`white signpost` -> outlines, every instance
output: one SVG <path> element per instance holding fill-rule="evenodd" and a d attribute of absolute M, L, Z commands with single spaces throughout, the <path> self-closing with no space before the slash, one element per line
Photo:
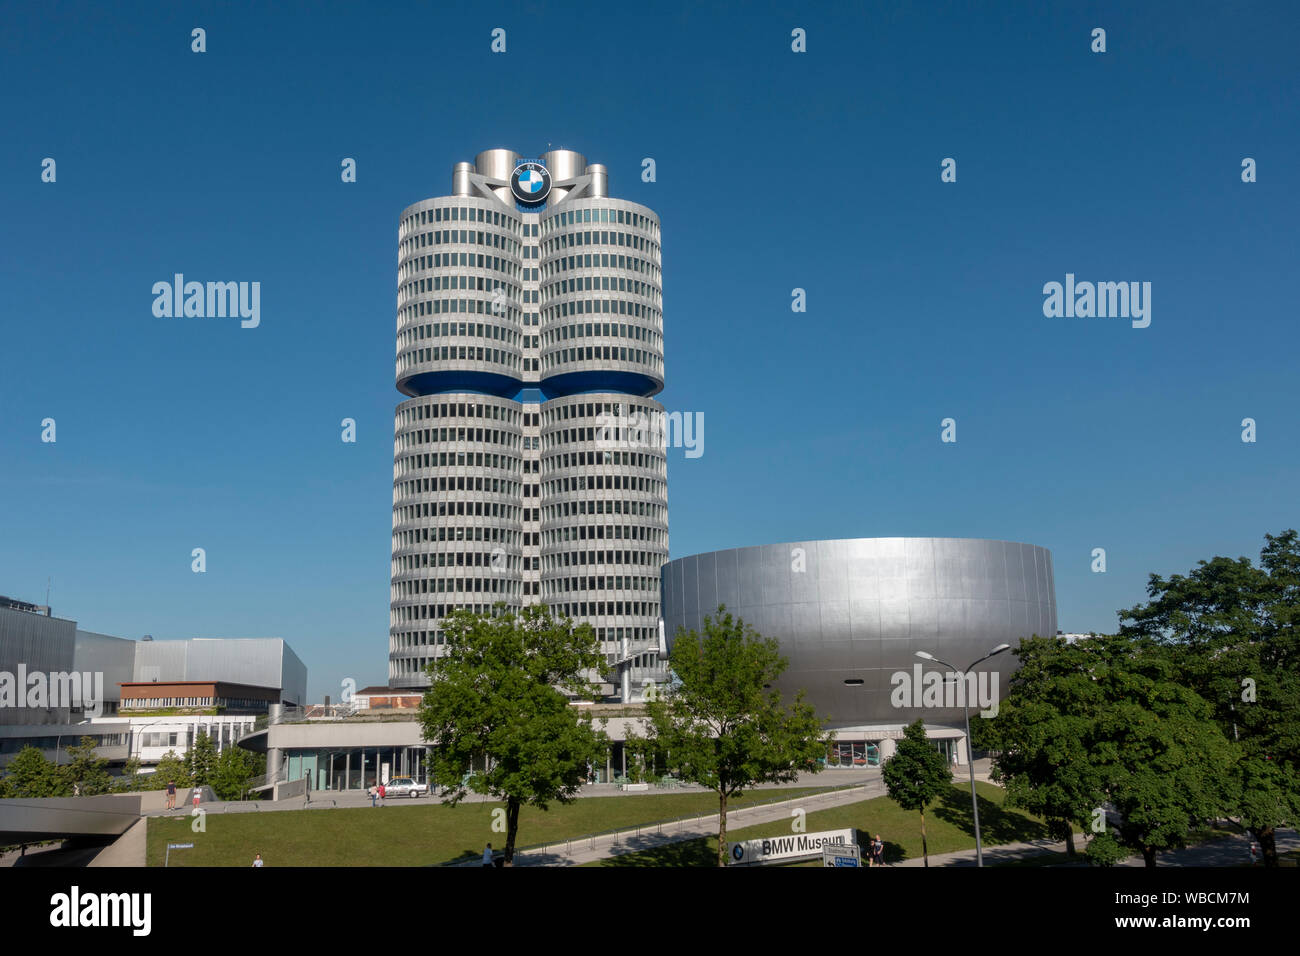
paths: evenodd
<path fill-rule="evenodd" d="M 729 865 L 739 866 L 818 858 L 822 856 L 824 846 L 832 846 L 847 854 L 849 849 L 857 850 L 856 830 L 850 828 L 837 830 L 808 833 L 796 833 L 784 836 L 733 842 L 729 854 Z"/>
<path fill-rule="evenodd" d="M 823 867 L 861 867 L 860 849 L 856 844 L 847 846 L 832 844 L 823 844 L 822 851 Z"/>
<path fill-rule="evenodd" d="M 168 867 L 170 851 L 174 849 L 189 849 L 194 847 L 194 843 L 168 843 L 166 849 L 164 867 Z"/>

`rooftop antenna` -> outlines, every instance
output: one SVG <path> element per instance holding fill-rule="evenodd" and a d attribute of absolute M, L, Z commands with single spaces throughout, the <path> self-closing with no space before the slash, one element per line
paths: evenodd
<path fill-rule="evenodd" d="M 47 576 L 47 585 L 46 604 L 47 616 L 50 612 L 51 577 Z"/>

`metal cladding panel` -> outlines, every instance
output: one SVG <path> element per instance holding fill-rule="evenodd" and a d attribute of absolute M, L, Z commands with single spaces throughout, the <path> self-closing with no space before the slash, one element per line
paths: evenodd
<path fill-rule="evenodd" d="M 106 701 L 120 701 L 120 683 L 133 681 L 137 641 L 77 630 L 75 638 L 74 670 L 84 672 L 103 672 L 103 693 Z"/>
<path fill-rule="evenodd" d="M 143 642 L 137 644 L 135 664 L 135 681 L 172 681 L 210 680 L 281 689 L 283 697 L 298 703 L 305 702 L 306 668 L 283 640 L 277 638 L 203 639 Z"/>
<path fill-rule="evenodd" d="M 28 673 L 39 672 L 48 674 L 73 671 L 76 625 L 74 621 L 8 608 L 0 608 L 0 670 L 17 676 L 21 664 Z M 52 708 L 0 707 L 0 725 L 40 725 L 69 722 L 70 714 L 69 707 Z"/>
<path fill-rule="evenodd" d="M 765 637 L 776 637 L 791 665 L 777 684 L 787 695 L 801 689 L 835 727 L 907 723 L 919 716 L 936 723 L 961 722 L 961 709 L 893 707 L 890 700 L 895 672 L 914 673 L 916 651 L 925 650 L 955 667 L 966 667 L 1001 642 L 1017 645 L 1021 637 L 1055 634 L 1056 614 L 1050 552 L 1032 545 L 975 539 L 885 539 L 839 540 L 753 547 L 677 559 L 664 567 L 663 611 L 670 650 L 678 627 L 698 630 L 720 603 Z M 1001 692 L 1018 661 L 1007 652 L 976 669 L 998 672 Z M 804 548 L 806 561 L 801 572 L 794 561 L 794 548 Z M 862 685 L 845 685 L 845 679 L 862 679 Z M 947 669 L 927 663 L 926 671 Z"/>

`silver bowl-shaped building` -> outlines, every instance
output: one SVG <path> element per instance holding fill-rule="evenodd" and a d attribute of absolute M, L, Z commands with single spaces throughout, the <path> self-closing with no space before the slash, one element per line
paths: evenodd
<path fill-rule="evenodd" d="M 912 690 L 918 672 L 947 672 L 947 668 L 917 659 L 918 650 L 964 669 L 1002 642 L 1017 646 L 1021 638 L 1056 634 L 1056 614 L 1051 553 L 1042 547 L 1006 541 L 952 538 L 870 538 L 797 542 L 703 553 L 671 561 L 662 571 L 663 617 L 669 650 L 680 628 L 701 631 L 704 616 L 714 616 L 719 605 L 764 636 L 777 639 L 789 666 L 776 685 L 787 695 L 801 689 L 844 741 L 846 728 L 860 728 L 865 748 L 897 736 L 898 728 L 922 716 L 929 726 L 963 727 L 961 707 L 899 706 L 900 698 L 911 704 L 924 704 L 919 688 Z M 976 667 L 1003 692 L 1018 660 L 1008 651 Z M 869 765 L 879 759 L 879 746 L 873 760 L 848 758 Z"/>

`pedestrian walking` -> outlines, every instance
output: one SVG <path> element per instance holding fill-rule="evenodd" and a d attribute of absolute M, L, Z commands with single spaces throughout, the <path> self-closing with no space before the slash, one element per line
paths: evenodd
<path fill-rule="evenodd" d="M 193 807 L 198 808 L 200 804 L 201 794 L 201 787 L 195 786 L 192 793 L 192 801 Z"/>
<path fill-rule="evenodd" d="M 490 842 L 486 844 L 482 857 L 482 866 L 486 868 L 492 868 L 494 867 L 492 846 L 491 846 Z"/>
<path fill-rule="evenodd" d="M 379 801 L 379 806 L 382 807 L 384 798 L 386 794 L 386 788 L 384 784 L 380 783 L 377 788 L 377 790 Z"/>
<path fill-rule="evenodd" d="M 372 799 L 372 808 L 377 806 L 378 792 L 377 787 L 372 785 L 369 789 L 369 793 Z"/>
<path fill-rule="evenodd" d="M 872 860 L 874 866 L 884 866 L 884 845 L 881 836 L 877 833 L 872 844 Z"/>
<path fill-rule="evenodd" d="M 255 858 L 251 866 L 255 868 L 260 868 L 264 866 L 260 853 L 255 855 Z"/>
<path fill-rule="evenodd" d="M 176 788 L 174 780 L 169 780 L 166 787 L 167 799 L 166 809 L 171 810 L 175 808 Z"/>
<path fill-rule="evenodd" d="M 1258 865 L 1260 852 L 1259 844 L 1251 840 L 1249 847 L 1249 853 L 1252 865 Z"/>

